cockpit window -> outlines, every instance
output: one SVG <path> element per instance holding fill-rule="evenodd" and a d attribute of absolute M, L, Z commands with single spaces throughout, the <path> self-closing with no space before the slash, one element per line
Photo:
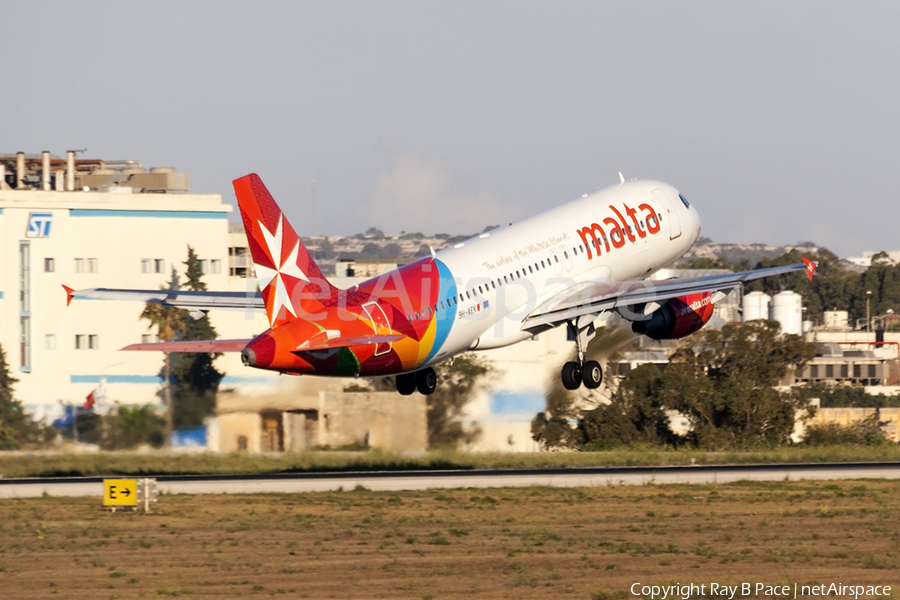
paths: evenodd
<path fill-rule="evenodd" d="M 679 194 L 679 197 L 686 208 L 690 208 L 690 204 L 686 198 L 681 194 Z"/>

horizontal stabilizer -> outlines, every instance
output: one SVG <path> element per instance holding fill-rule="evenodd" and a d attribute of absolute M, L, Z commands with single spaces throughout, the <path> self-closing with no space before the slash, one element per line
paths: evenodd
<path fill-rule="evenodd" d="M 252 339 L 230 339 L 228 340 L 213 340 L 177 341 L 133 344 L 121 349 L 125 351 L 156 351 L 170 353 L 210 353 L 241 352 Z"/>
<path fill-rule="evenodd" d="M 131 301 L 157 303 L 167 307 L 188 309 L 193 312 L 215 310 L 264 310 L 264 304 L 259 291 L 231 292 L 164 290 L 160 289 L 154 290 L 99 288 L 76 290 L 64 285 L 68 305 L 73 300 L 98 300 Z"/>

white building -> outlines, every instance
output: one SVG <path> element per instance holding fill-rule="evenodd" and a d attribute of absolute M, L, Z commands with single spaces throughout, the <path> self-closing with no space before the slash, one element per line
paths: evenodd
<path fill-rule="evenodd" d="M 860 257 L 849 257 L 845 259 L 848 262 L 858 266 L 868 268 L 872 262 L 872 258 L 879 252 L 873 251 L 864 251 Z M 891 251 L 887 253 L 888 257 L 893 263 L 897 264 L 900 260 L 900 251 Z"/>
<path fill-rule="evenodd" d="M 0 158 L 0 338 L 12 375 L 18 379 L 14 394 L 31 411 L 50 418 L 61 411 L 61 404 L 82 405 L 87 395 L 105 379 L 106 403 L 160 403 L 162 355 L 155 353 L 118 351 L 128 344 L 155 339 L 147 321 L 139 320 L 143 303 L 75 301 L 67 307 L 63 285 L 76 289 L 99 287 L 155 289 L 168 283 L 173 267 L 183 276 L 189 243 L 194 248 L 205 270 L 204 281 L 211 290 L 255 290 L 256 282 L 233 264 L 242 261 L 246 242 L 229 235 L 229 215 L 233 209 L 217 194 L 186 194 L 188 177 L 171 169 L 144 170 L 138 161 L 115 161 L 56 159 L 46 153 L 40 158 L 20 154 Z M 221 337 L 249 337 L 266 329 L 265 315 L 228 312 L 210 316 Z M 222 386 L 271 384 L 278 376 L 243 368 L 236 354 L 222 357 L 216 365 L 229 374 Z"/>

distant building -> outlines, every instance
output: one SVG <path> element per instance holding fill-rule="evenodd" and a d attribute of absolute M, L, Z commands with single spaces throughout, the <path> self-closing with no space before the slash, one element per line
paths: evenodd
<path fill-rule="evenodd" d="M 880 252 L 872 251 L 864 251 L 860 257 L 850 257 L 843 259 L 854 265 L 867 268 L 871 266 L 872 258 Z M 887 252 L 888 256 L 895 264 L 900 263 L 900 250 L 897 251 Z"/>
<path fill-rule="evenodd" d="M 260 393 L 220 393 L 217 403 L 217 415 L 212 423 L 209 445 L 211 449 L 224 452 L 244 451 L 257 452 L 301 451 L 318 447 L 341 448 L 374 448 L 403 453 L 417 453 L 427 451 L 426 397 L 417 394 L 408 397 L 392 392 L 343 392 L 342 387 L 348 381 L 340 379 L 293 378 L 293 385 L 286 389 Z"/>
<path fill-rule="evenodd" d="M 182 274 L 189 244 L 197 251 L 209 289 L 256 290 L 256 284 L 245 260 L 246 238 L 229 233 L 229 216 L 233 209 L 217 194 L 189 194 L 189 175 L 170 168 L 145 169 L 138 160 L 76 159 L 72 152 L 64 160 L 45 153 L 34 157 L 22 153 L 0 156 L 0 254 L 0 339 L 16 383 L 15 393 L 29 411 L 49 419 L 62 411 L 62 404 L 81 405 L 89 393 L 105 381 L 105 404 L 160 403 L 162 355 L 148 352 L 123 353 L 118 350 L 131 343 L 155 341 L 155 332 L 139 317 L 144 307 L 143 303 L 75 301 L 67 308 L 63 284 L 75 289 L 106 287 L 157 289 L 169 282 L 173 267 Z M 210 316 L 222 337 L 248 337 L 265 329 L 266 316 L 233 312 Z M 235 356 L 225 356 L 216 363 L 228 373 L 223 388 L 265 378 L 275 382 L 277 375 L 259 372 L 249 373 Z"/>

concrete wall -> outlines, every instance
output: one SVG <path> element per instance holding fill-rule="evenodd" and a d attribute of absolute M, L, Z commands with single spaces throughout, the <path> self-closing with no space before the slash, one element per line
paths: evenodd
<path fill-rule="evenodd" d="M 352 445 L 362 445 L 398 452 L 424 452 L 427 448 L 426 402 L 424 396 L 416 395 L 405 397 L 393 392 L 348 393 L 337 390 L 314 390 L 321 382 L 332 388 L 343 381 L 311 378 L 283 378 L 293 380 L 278 392 L 251 397 L 232 394 L 220 394 L 217 410 L 218 448 L 224 452 L 238 451 L 238 440 L 242 435 L 247 441 L 247 450 L 251 452 L 284 451 L 299 451 L 316 446 L 338 447 Z M 276 444 L 272 437 L 276 428 L 281 438 Z"/>
<path fill-rule="evenodd" d="M 322 439 L 325 444 L 334 447 L 367 441 L 369 446 L 400 452 L 424 452 L 427 448 L 427 418 L 425 397 L 417 394 L 402 397 L 395 392 L 374 392 L 370 393 L 323 393 L 323 408 Z"/>

